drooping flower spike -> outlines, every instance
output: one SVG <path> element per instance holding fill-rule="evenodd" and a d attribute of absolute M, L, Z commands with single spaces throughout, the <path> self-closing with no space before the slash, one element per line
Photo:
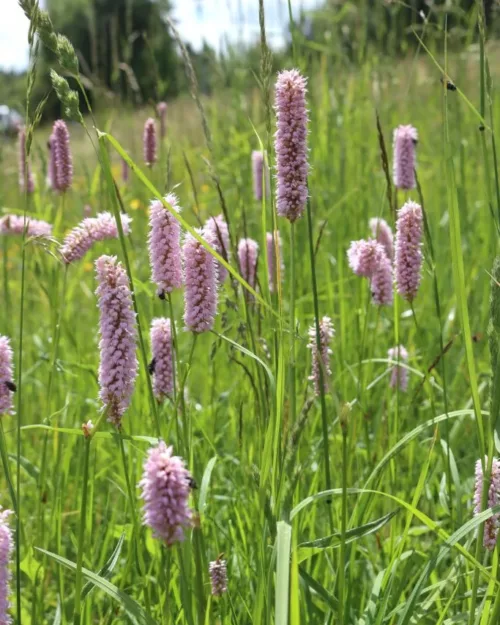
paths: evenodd
<path fill-rule="evenodd" d="M 70 135 L 66 123 L 62 120 L 57 120 L 53 126 L 51 141 L 51 148 L 54 152 L 53 156 L 55 165 L 55 183 L 54 187 L 57 191 L 64 192 L 71 188 L 73 177 L 73 166 L 70 145 Z"/>
<path fill-rule="evenodd" d="M 398 387 L 403 393 L 407 390 L 409 377 L 409 373 L 406 367 L 398 365 L 393 365 L 392 368 L 390 382 L 390 388 L 394 388 Z M 401 345 L 388 349 L 388 358 L 394 361 L 406 364 L 409 356 L 407 351 L 404 346 Z"/>
<path fill-rule="evenodd" d="M 316 326 L 314 323 L 308 330 L 309 339 L 308 346 L 312 353 L 312 374 L 308 378 L 314 382 L 315 393 L 318 397 L 321 393 L 321 377 L 322 375 L 324 392 L 328 391 L 328 383 L 332 373 L 330 365 L 330 355 L 332 352 L 330 345 L 335 333 L 332 321 L 329 317 L 325 316 L 319 321 L 319 339 L 320 347 L 319 351 L 316 332 Z"/>
<path fill-rule="evenodd" d="M 98 286 L 96 291 L 100 313 L 100 359 L 99 374 L 100 398 L 106 408 L 109 421 L 119 428 L 124 414 L 130 403 L 137 374 L 136 343 L 136 322 L 128 277 L 122 265 L 116 257 L 102 256 L 95 262 Z"/>
<path fill-rule="evenodd" d="M 173 448 L 160 441 L 158 445 L 148 451 L 148 456 L 144 464 L 143 476 L 139 484 L 141 491 L 141 497 L 144 503 L 143 510 L 143 522 L 153 530 L 154 537 L 164 541 L 169 546 L 184 540 L 184 531 L 192 526 L 192 512 L 188 504 L 192 478 L 182 458 L 173 455 Z"/>
<path fill-rule="evenodd" d="M 157 161 L 157 149 L 156 128 L 154 119 L 150 118 L 145 122 L 143 137 L 143 146 L 144 160 L 147 166 L 151 167 Z"/>
<path fill-rule="evenodd" d="M 400 125 L 394 131 L 394 143 L 393 147 L 394 153 L 394 162 L 393 169 L 394 183 L 395 187 L 404 190 L 409 190 L 415 188 L 416 184 L 415 174 L 416 158 L 416 146 L 418 139 L 418 134 L 416 129 L 410 125 Z"/>
<path fill-rule="evenodd" d="M 182 286 L 182 265 L 180 239 L 180 224 L 164 206 L 159 200 L 153 200 L 150 205 L 149 224 L 150 228 L 148 238 L 150 263 L 152 272 L 152 281 L 157 285 L 157 295 L 163 299 L 165 295 Z M 181 211 L 176 194 L 168 194 L 164 199 L 177 213 Z"/>
<path fill-rule="evenodd" d="M 150 371 L 153 377 L 153 389 L 155 397 L 160 401 L 172 395 L 174 386 L 173 365 L 173 357 L 174 359 L 172 339 L 171 324 L 170 319 L 164 318 L 157 318 L 152 321 L 150 337 L 151 338 L 152 360 L 150 364 Z"/>
<path fill-rule="evenodd" d="M 493 458 L 487 502 L 487 507 L 490 508 L 500 504 L 500 462 L 495 458 Z M 483 544 L 486 549 L 493 551 L 496 547 L 500 525 L 500 514 L 497 513 L 485 521 Z M 483 471 L 480 458 L 476 463 L 475 472 L 476 479 L 475 483 L 474 504 L 474 515 L 480 514 L 484 509 L 481 504 L 482 500 L 483 482 Z M 485 456 L 485 466 L 488 467 L 488 458 Z"/>
<path fill-rule="evenodd" d="M 276 84 L 275 103 L 277 118 L 277 130 L 275 136 L 275 140 L 277 183 L 277 209 L 278 215 L 285 217 L 291 222 L 295 222 L 302 214 L 305 208 L 308 194 L 307 187 L 308 164 L 307 155 L 307 133 L 308 115 L 306 107 L 306 79 L 295 69 L 279 73 Z"/>
<path fill-rule="evenodd" d="M 97 242 L 109 239 L 114 239 L 118 238 L 118 230 L 115 218 L 110 212 L 99 213 L 96 217 L 87 217 L 68 233 L 65 238 L 61 249 L 61 253 L 64 263 L 69 264 L 84 257 L 87 252 Z M 122 229 L 125 235 L 130 234 L 130 226 L 131 220 L 128 215 L 121 214 Z"/>
<path fill-rule="evenodd" d="M 421 205 L 408 200 L 398 212 L 395 252 L 395 279 L 398 292 L 402 297 L 411 302 L 417 294 L 421 279 L 421 271 L 423 259 L 422 250 L 423 216 Z"/>

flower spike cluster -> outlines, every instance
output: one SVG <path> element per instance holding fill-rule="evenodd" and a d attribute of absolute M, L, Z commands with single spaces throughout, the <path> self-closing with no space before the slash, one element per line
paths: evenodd
<path fill-rule="evenodd" d="M 411 302 L 417 294 L 421 278 L 421 271 L 423 259 L 422 250 L 423 216 L 421 205 L 408 200 L 398 212 L 395 253 L 395 278 L 398 292 L 404 298 Z"/>
<path fill-rule="evenodd" d="M 367 240 L 353 241 L 347 253 L 349 265 L 355 274 L 369 279 L 370 281 L 373 302 L 378 305 L 391 305 L 393 300 L 392 271 L 392 264 L 383 246 L 372 238 Z"/>
<path fill-rule="evenodd" d="M 51 141 L 51 150 L 53 150 L 54 166 L 55 189 L 61 192 L 65 192 L 71 187 L 73 178 L 73 166 L 70 145 L 70 135 L 66 123 L 62 120 L 57 120 L 53 126 Z"/>
<path fill-rule="evenodd" d="M 418 139 L 418 134 L 416 129 L 410 125 L 400 125 L 394 131 L 394 164 L 393 168 L 394 182 L 395 187 L 400 189 L 407 190 L 415 188 L 416 184 L 415 174 L 416 158 L 416 146 Z"/>

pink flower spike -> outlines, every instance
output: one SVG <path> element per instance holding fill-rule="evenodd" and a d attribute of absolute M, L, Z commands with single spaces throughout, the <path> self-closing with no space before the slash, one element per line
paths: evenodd
<path fill-rule="evenodd" d="M 416 184 L 415 175 L 416 157 L 415 153 L 418 136 L 417 130 L 412 125 L 400 125 L 394 131 L 394 143 L 393 147 L 394 153 L 394 164 L 393 168 L 394 182 L 395 187 L 400 189 L 407 190 L 415 188 Z"/>
<path fill-rule="evenodd" d="M 397 387 L 403 392 L 406 392 L 408 385 L 409 373 L 407 368 L 396 364 L 392 366 L 391 376 L 389 386 L 393 389 Z M 400 345 L 399 347 L 393 347 L 388 350 L 388 359 L 406 364 L 409 356 L 407 351 L 404 346 Z"/>
<path fill-rule="evenodd" d="M 160 137 L 163 139 L 166 135 L 166 121 L 167 109 L 168 107 L 166 102 L 160 102 L 157 106 L 157 113 L 159 117 L 160 123 Z"/>
<path fill-rule="evenodd" d="M 213 257 L 198 240 L 194 238 L 191 234 L 187 234 L 183 245 L 185 292 L 185 305 L 184 320 L 187 328 L 196 333 L 201 333 L 212 329 L 217 311 L 218 296 L 217 292 L 216 265 Z M 198 230 L 199 234 L 204 237 L 206 241 L 211 247 L 215 248 L 216 242 L 210 230 Z"/>
<path fill-rule="evenodd" d="M 22 235 L 25 228 L 25 221 L 24 216 L 16 215 L 7 215 L 0 219 L 0 235 Z M 34 237 L 50 237 L 52 234 L 52 225 L 46 222 L 26 217 L 27 233 L 26 231 L 27 236 Z"/>
<path fill-rule="evenodd" d="M 33 193 L 35 188 L 35 184 L 29 163 L 26 156 L 26 131 L 24 127 L 19 129 L 18 142 L 19 140 L 19 187 L 22 193 L 25 191 L 29 194 Z"/>
<path fill-rule="evenodd" d="M 253 184 L 254 196 L 257 201 L 261 201 L 263 197 L 263 189 L 265 185 L 266 197 L 269 193 L 269 171 L 264 159 L 264 152 L 260 151 L 252 151 L 252 166 Z"/>
<path fill-rule="evenodd" d="M 100 398 L 107 411 L 108 420 L 120 429 L 123 415 L 129 406 L 137 374 L 136 343 L 136 320 L 132 305 L 132 297 L 127 275 L 122 265 L 115 257 L 102 256 L 95 262 L 98 286 L 96 291 L 100 313 L 100 361 L 99 374 Z"/>
<path fill-rule="evenodd" d="M 220 557 L 216 560 L 209 563 L 209 571 L 211 586 L 211 592 L 212 596 L 220 596 L 227 591 L 227 566 L 226 561 Z"/>
<path fill-rule="evenodd" d="M 12 533 L 8 523 L 8 518 L 13 512 L 9 510 L 3 510 L 0 506 L 0 625 L 11 625 L 13 621 L 9 613 L 10 605 L 9 597 L 10 595 L 10 586 L 11 574 L 10 567 L 14 545 Z"/>
<path fill-rule="evenodd" d="M 70 146 L 70 135 L 66 123 L 62 120 L 57 120 L 53 126 L 51 144 L 54 151 L 55 167 L 55 189 L 61 192 L 65 192 L 71 187 L 73 178 L 73 168 L 71 151 Z"/>
<path fill-rule="evenodd" d="M 316 331 L 316 326 L 314 323 L 308 330 L 309 339 L 308 346 L 312 353 L 312 373 L 308 380 L 314 381 L 315 395 L 318 396 L 321 394 L 321 372 L 322 370 L 323 379 L 324 393 L 328 392 L 328 383 L 332 373 L 330 365 L 330 355 L 332 352 L 330 345 L 335 333 L 332 321 L 329 317 L 325 316 L 319 321 L 319 336 L 320 350 L 318 350 Z"/>
<path fill-rule="evenodd" d="M 269 289 L 272 294 L 276 289 L 277 279 L 276 256 L 276 252 L 278 255 L 278 262 L 280 269 L 280 278 L 283 279 L 284 265 L 281 253 L 281 239 L 279 231 L 275 231 L 274 238 L 272 233 L 266 233 L 267 252 L 268 272 Z"/>
<path fill-rule="evenodd" d="M 154 119 L 150 118 L 145 122 L 143 137 L 143 144 L 144 160 L 147 166 L 151 167 L 155 163 L 157 159 L 157 149 L 156 128 Z"/>
<path fill-rule="evenodd" d="M 398 212 L 396 231 L 395 270 L 395 277 L 398 293 L 404 298 L 411 302 L 417 294 L 421 279 L 421 271 L 423 259 L 422 250 L 423 214 L 420 205 L 409 200 Z"/>
<path fill-rule="evenodd" d="M 308 164 L 307 155 L 307 133 L 308 115 L 306 107 L 306 79 L 296 70 L 279 72 L 276 84 L 275 103 L 277 118 L 277 130 L 275 136 L 276 166 L 277 176 L 277 213 L 292 222 L 300 218 L 305 208 L 308 194 L 307 187 Z"/>
<path fill-rule="evenodd" d="M 55 139 L 53 134 L 49 137 L 48 144 L 49 156 L 48 160 L 47 183 L 47 187 L 52 190 L 57 190 L 57 181 L 55 149 Z"/>
<path fill-rule="evenodd" d="M 393 240 L 393 234 L 391 228 L 384 219 L 378 218 L 373 218 L 369 220 L 369 225 L 373 238 L 377 240 L 384 248 L 389 259 L 392 261 L 394 253 Z"/>
<path fill-rule="evenodd" d="M 171 446 L 167 447 L 164 441 L 160 441 L 158 446 L 150 449 L 144 465 L 143 475 L 139 485 L 143 502 L 143 523 L 152 529 L 154 537 L 164 541 L 168 547 L 185 539 L 184 530 L 192 526 L 193 513 L 188 504 L 192 480 L 190 472 L 185 468 L 185 464 L 182 458 L 173 455 L 173 450 Z"/>
<path fill-rule="evenodd" d="M 96 242 L 111 239 L 116 239 L 119 235 L 115 217 L 108 212 L 98 214 L 95 218 L 90 217 L 86 218 L 66 235 L 61 249 L 61 253 L 64 263 L 69 264 L 80 259 L 87 253 Z M 121 213 L 120 217 L 124 234 L 128 235 L 130 231 L 131 218 L 127 215 Z"/>
<path fill-rule="evenodd" d="M 13 378 L 13 353 L 10 344 L 10 340 L 8 337 L 0 335 L 0 416 L 7 414 L 11 414 L 13 410 L 13 393 L 16 389 Z"/>
<path fill-rule="evenodd" d="M 500 462 L 495 458 L 493 458 L 489 489 L 487 503 L 487 507 L 490 508 L 500 504 Z M 500 514 L 498 512 L 485 521 L 483 543 L 484 547 L 490 551 L 494 551 L 497 542 L 500 525 Z M 474 514 L 478 516 L 484 509 L 482 505 L 483 477 L 483 471 L 480 458 L 476 463 L 475 473 L 476 477 L 474 499 Z M 485 456 L 485 466 L 488 467 L 488 458 Z"/>
<path fill-rule="evenodd" d="M 372 297 L 373 302 L 378 305 L 391 305 L 393 300 L 392 271 L 392 264 L 383 246 L 373 239 L 365 240 L 353 241 L 347 253 L 349 265 L 356 275 L 370 278 Z"/>
<path fill-rule="evenodd" d="M 171 327 L 170 319 L 161 318 L 157 318 L 152 321 L 150 337 L 151 339 L 152 359 L 150 367 L 153 377 L 153 389 L 155 397 L 160 401 L 172 395 L 174 386 L 173 375 L 173 360 L 174 356 L 173 349 Z"/>
<path fill-rule="evenodd" d="M 249 238 L 244 238 L 239 241 L 238 248 L 238 257 L 241 276 L 255 291 L 256 284 L 258 256 L 259 247 L 256 241 Z M 254 296 L 245 289 L 245 297 L 251 301 Z"/>
<path fill-rule="evenodd" d="M 180 240 L 180 224 L 159 200 L 153 200 L 150 205 L 149 224 L 150 228 L 148 238 L 149 254 L 152 273 L 152 281 L 157 285 L 157 295 L 163 300 L 166 294 L 182 286 L 182 266 Z M 165 197 L 165 201 L 177 212 L 181 211 L 176 194 L 174 194 L 170 194 Z"/>
<path fill-rule="evenodd" d="M 210 217 L 205 224 L 205 231 L 210 232 L 214 239 L 215 243 L 214 250 L 228 262 L 230 258 L 230 244 L 228 227 L 222 214 L 215 217 Z M 217 277 L 220 284 L 224 282 L 228 275 L 228 271 L 221 263 L 217 262 Z"/>

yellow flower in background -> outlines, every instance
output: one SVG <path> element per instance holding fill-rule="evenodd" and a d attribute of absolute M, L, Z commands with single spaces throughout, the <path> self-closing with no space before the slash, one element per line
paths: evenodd
<path fill-rule="evenodd" d="M 87 262 L 84 263 L 83 267 L 85 272 L 89 272 L 93 271 L 93 265 L 92 263 L 87 261 Z"/>
<path fill-rule="evenodd" d="M 141 208 L 142 206 L 142 204 L 140 200 L 136 198 L 136 199 L 131 200 L 130 204 L 130 208 L 133 210 L 137 210 Z"/>
<path fill-rule="evenodd" d="M 121 166 L 118 164 L 113 164 L 111 168 L 112 174 L 114 179 L 120 178 L 121 174 Z"/>
<path fill-rule="evenodd" d="M 202 184 L 201 187 L 201 191 L 204 193 L 208 192 L 210 189 L 209 185 L 205 184 Z"/>

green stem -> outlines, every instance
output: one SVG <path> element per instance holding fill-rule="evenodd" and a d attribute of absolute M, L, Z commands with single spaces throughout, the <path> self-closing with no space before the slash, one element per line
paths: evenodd
<path fill-rule="evenodd" d="M 296 399 L 295 376 L 295 308 L 296 288 L 295 279 L 296 281 L 295 270 L 295 225 L 292 221 L 290 225 L 290 330 L 290 351 L 289 356 L 290 360 L 289 367 L 289 402 L 290 408 L 289 423 L 293 426 L 296 420 Z"/>
<path fill-rule="evenodd" d="M 347 427 L 347 423 L 342 423 L 342 499 L 341 522 L 341 533 L 340 558 L 338 576 L 339 613 L 339 625 L 343 625 L 344 621 L 344 603 L 345 571 L 346 536 L 347 518 Z"/>
<path fill-rule="evenodd" d="M 81 619 L 81 595 L 83 580 L 82 572 L 85 536 L 85 527 L 87 515 L 88 483 L 90 447 L 91 440 L 88 436 L 84 442 L 84 454 L 83 475 L 82 496 L 80 514 L 80 524 L 78 538 L 78 548 L 76 573 L 74 609 L 73 621 L 74 625 L 80 625 Z"/>

